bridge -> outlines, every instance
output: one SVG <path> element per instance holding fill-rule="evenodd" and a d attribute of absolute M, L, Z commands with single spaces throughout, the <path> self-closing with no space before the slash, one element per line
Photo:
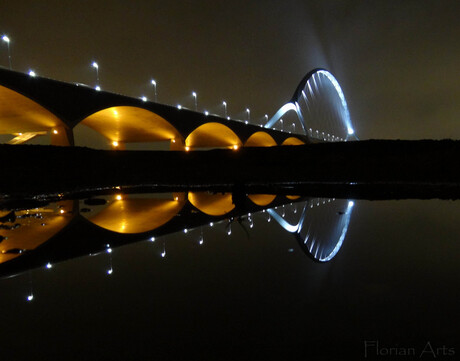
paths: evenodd
<path fill-rule="evenodd" d="M 178 106 L 165 105 L 146 100 L 94 89 L 83 84 L 68 83 L 0 68 L 0 135 L 8 135 L 12 137 L 6 141 L 11 144 L 20 144 L 29 142 L 33 138 L 46 135 L 50 135 L 50 144 L 65 146 L 79 145 L 75 140 L 74 131 L 77 126 L 83 125 L 95 131 L 102 136 L 112 149 L 125 149 L 127 143 L 139 143 L 166 142 L 171 150 L 180 150 L 187 151 L 214 148 L 225 148 L 237 150 L 241 147 L 265 147 L 281 145 L 299 145 L 319 141 L 345 141 L 354 134 L 344 96 L 335 78 L 324 69 L 316 69 L 307 74 L 298 87 L 291 101 L 286 104 L 263 126 L 255 125 L 206 113 L 194 111 Z M 294 112 L 301 125 L 302 134 L 294 134 L 277 130 L 272 127 L 278 122 L 282 122 L 288 112 Z"/>

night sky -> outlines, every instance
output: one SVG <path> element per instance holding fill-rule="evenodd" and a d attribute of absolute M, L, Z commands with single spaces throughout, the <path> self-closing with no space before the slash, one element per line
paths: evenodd
<path fill-rule="evenodd" d="M 378 138 L 397 139 L 460 138 L 458 115 L 460 111 L 460 73 L 458 68 L 460 29 L 460 2 L 456 1 L 235 1 L 50 1 L 3 1 L 0 6 L 0 32 L 10 36 L 13 68 L 19 71 L 35 70 L 37 74 L 55 79 L 95 85 L 96 75 L 90 65 L 95 59 L 99 64 L 102 89 L 137 97 L 144 95 L 154 98 L 150 78 L 158 82 L 158 101 L 167 104 L 183 104 L 192 108 L 192 90 L 198 93 L 199 108 L 222 114 L 222 100 L 227 101 L 229 114 L 235 118 L 243 118 L 246 107 L 250 108 L 253 121 L 261 120 L 265 113 L 271 115 L 291 97 L 300 79 L 312 68 L 323 67 L 331 71 L 341 84 L 348 101 L 356 133 L 361 139 Z M 2 42 L 0 49 L 0 66 L 8 66 L 6 44 Z"/>

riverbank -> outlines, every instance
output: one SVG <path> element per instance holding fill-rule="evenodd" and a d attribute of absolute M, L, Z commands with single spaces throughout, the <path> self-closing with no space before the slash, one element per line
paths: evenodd
<path fill-rule="evenodd" d="M 79 147 L 64 147 L 29 145 L 0 145 L 0 158 L 2 162 L 2 176 L 0 180 L 0 195 L 14 197 L 31 197 L 42 194 L 70 193 L 115 187 L 147 187 L 157 189 L 208 189 L 221 190 L 242 189 L 253 192 L 285 192 L 320 196 L 326 192 L 327 196 L 343 194 L 360 198 L 360 192 L 366 194 L 367 199 L 418 198 L 460 198 L 460 174 L 458 163 L 460 156 L 460 141 L 445 140 L 439 141 L 428 140 L 412 141 L 369 140 L 357 142 L 313 144 L 309 145 L 262 148 L 242 148 L 238 150 L 217 150 L 188 152 L 136 151 L 105 151 Z"/>

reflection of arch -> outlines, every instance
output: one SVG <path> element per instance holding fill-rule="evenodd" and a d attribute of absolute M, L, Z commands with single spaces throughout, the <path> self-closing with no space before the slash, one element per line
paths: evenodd
<path fill-rule="evenodd" d="M 173 218 L 182 208 L 185 201 L 176 196 L 173 200 L 169 199 L 129 198 L 116 199 L 100 212 L 88 219 L 100 227 L 114 232 L 127 234 L 128 233 L 141 233 L 153 230 L 165 224 Z"/>
<path fill-rule="evenodd" d="M 16 219 L 12 222 L 4 222 L 4 226 L 19 224 L 19 227 L 10 229 L 2 229 L 2 236 L 6 238 L 0 244 L 0 264 L 24 254 L 25 253 L 19 253 L 21 249 L 29 251 L 36 248 L 50 239 L 66 226 L 70 222 L 73 217 L 73 209 L 74 201 L 61 201 L 52 208 L 47 206 L 42 208 L 18 211 L 14 212 Z M 3 212 L 2 216 L 6 215 Z"/>
<path fill-rule="evenodd" d="M 291 200 L 295 200 L 300 198 L 300 196 L 298 195 L 286 195 L 286 198 Z"/>
<path fill-rule="evenodd" d="M 171 140 L 173 143 L 177 140 L 182 144 L 182 137 L 176 129 L 168 121 L 154 113 L 145 109 L 131 106 L 116 106 L 101 110 L 85 118 L 81 123 L 91 128 L 101 134 L 111 142 L 117 142 L 121 147 L 123 143 L 138 142 L 147 142 Z"/>
<path fill-rule="evenodd" d="M 273 209 L 269 209 L 268 213 L 287 231 L 294 234 L 303 250 L 316 261 L 322 262 L 326 262 L 332 259 L 339 251 L 346 236 L 354 203 L 353 201 L 343 200 L 337 200 L 332 203 L 329 201 L 316 199 L 316 201 L 310 200 L 310 202 L 306 203 L 297 224 L 292 224 L 288 222 Z"/>
<path fill-rule="evenodd" d="M 276 195 L 264 194 L 251 194 L 247 197 L 255 204 L 261 206 L 266 206 L 270 204 L 276 197 Z"/>
<path fill-rule="evenodd" d="M 295 137 L 290 137 L 286 139 L 282 142 L 282 145 L 304 145 L 305 143 L 299 139 Z"/>
<path fill-rule="evenodd" d="M 260 131 L 252 134 L 246 141 L 244 146 L 247 147 L 265 147 L 276 146 L 277 144 L 275 140 L 267 133 L 265 132 Z"/>
<path fill-rule="evenodd" d="M 21 144 L 39 135 L 43 135 L 47 132 L 51 132 L 51 144 L 56 145 L 70 145 L 70 141 L 67 137 L 67 127 L 59 118 L 45 108 L 34 101 L 6 87 L 0 86 L 0 134 L 11 134 L 17 136 L 9 143 L 16 144 Z"/>
<path fill-rule="evenodd" d="M 206 214 L 214 216 L 218 216 L 223 215 L 229 212 L 235 208 L 235 206 L 232 202 L 232 193 L 225 193 L 213 194 L 206 192 L 190 192 L 188 195 L 188 199 L 190 203 L 202 212 Z"/>
<path fill-rule="evenodd" d="M 202 125 L 193 130 L 185 140 L 185 144 L 188 149 L 204 147 L 226 147 L 230 148 L 237 147 L 241 147 L 242 143 L 238 136 L 228 127 L 222 124 L 214 122 L 210 122 Z"/>

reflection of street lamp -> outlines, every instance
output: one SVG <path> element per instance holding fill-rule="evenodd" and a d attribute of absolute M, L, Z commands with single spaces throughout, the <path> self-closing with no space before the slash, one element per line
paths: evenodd
<path fill-rule="evenodd" d="M 154 99 L 156 103 L 157 101 L 157 85 L 155 80 L 153 78 L 151 81 L 152 86 L 153 84 L 154 90 Z"/>
<path fill-rule="evenodd" d="M 92 67 L 96 69 L 96 88 L 99 87 L 99 77 L 98 66 L 97 62 L 93 62 L 92 65 Z"/>
<path fill-rule="evenodd" d="M 222 102 L 224 109 L 224 115 L 227 119 L 227 104 L 224 100 L 223 103 Z"/>
<path fill-rule="evenodd" d="M 194 98 L 195 107 L 195 111 L 197 111 L 197 93 L 193 91 L 192 94 L 192 95 Z"/>
<path fill-rule="evenodd" d="M 7 45 L 8 56 L 9 64 L 9 69 L 12 70 L 12 63 L 10 49 L 10 40 L 8 36 L 3 34 L 2 39 Z"/>

